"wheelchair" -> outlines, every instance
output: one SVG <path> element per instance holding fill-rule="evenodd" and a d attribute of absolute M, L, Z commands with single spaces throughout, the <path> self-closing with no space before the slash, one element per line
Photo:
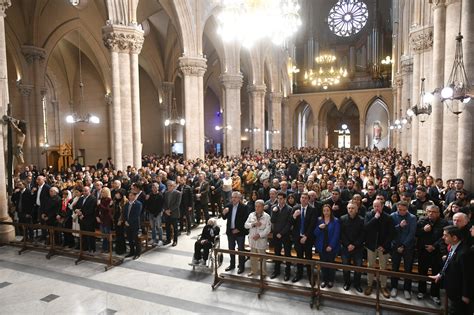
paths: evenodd
<path fill-rule="evenodd" d="M 214 243 L 209 252 L 208 260 L 206 261 L 206 265 L 202 265 L 201 263 L 196 263 L 198 264 L 192 262 L 188 264 L 193 267 L 193 271 L 197 268 L 204 268 L 212 271 L 213 267 L 214 269 L 214 264 L 216 260 L 214 249 L 219 249 L 220 247 L 220 237 L 218 234 L 215 238 Z M 218 253 L 217 256 L 217 267 L 219 267 L 222 265 L 224 257 L 222 253 Z M 200 239 L 201 235 L 200 233 L 197 238 Z M 194 260 L 194 254 L 192 259 Z M 202 253 L 203 249 L 201 249 Z"/>

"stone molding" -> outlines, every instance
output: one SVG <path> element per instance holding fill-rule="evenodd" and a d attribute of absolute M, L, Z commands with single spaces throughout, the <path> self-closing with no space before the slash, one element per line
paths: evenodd
<path fill-rule="evenodd" d="M 240 90 L 243 84 L 243 75 L 241 74 L 231 74 L 225 73 L 220 75 L 220 80 L 225 89 L 238 89 Z"/>
<path fill-rule="evenodd" d="M 45 60 L 46 56 L 46 50 L 42 48 L 34 46 L 26 45 L 22 45 L 21 48 L 22 53 L 29 64 L 33 63 L 35 61 L 43 62 Z"/>
<path fill-rule="evenodd" d="M 42 87 L 41 89 L 40 87 L 40 93 L 43 98 L 46 94 L 47 94 L 48 90 L 46 87 Z"/>
<path fill-rule="evenodd" d="M 397 73 L 394 78 L 394 86 L 397 88 L 401 88 L 403 85 L 403 79 L 400 73 Z"/>
<path fill-rule="evenodd" d="M 432 3 L 431 3 L 434 9 L 441 7 L 446 5 L 446 0 L 432 0 Z"/>
<path fill-rule="evenodd" d="M 179 68 L 183 75 L 186 76 L 194 76 L 203 77 L 207 69 L 207 59 L 202 57 L 191 57 L 183 56 L 179 58 L 178 57 L 178 62 Z"/>
<path fill-rule="evenodd" d="M 113 104 L 113 96 L 111 92 L 109 92 L 104 95 L 104 97 L 105 101 L 108 106 L 112 106 Z"/>
<path fill-rule="evenodd" d="M 21 95 L 24 96 L 28 97 L 31 93 L 33 89 L 33 85 L 19 84 L 17 86 L 19 90 Z"/>
<path fill-rule="evenodd" d="M 417 53 L 421 53 L 425 50 L 432 48 L 433 44 L 433 29 L 432 25 L 427 27 L 419 28 L 415 30 L 410 33 L 410 43 L 413 51 Z"/>
<path fill-rule="evenodd" d="M 135 27 L 116 25 L 107 25 L 102 28 L 102 37 L 105 47 L 113 51 L 113 52 L 126 53 L 139 54 L 143 46 L 144 38 L 144 31 L 140 29 Z"/>

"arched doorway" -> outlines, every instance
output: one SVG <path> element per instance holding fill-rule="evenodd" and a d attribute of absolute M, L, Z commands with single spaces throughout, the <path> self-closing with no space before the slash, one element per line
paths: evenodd
<path fill-rule="evenodd" d="M 295 133 L 296 137 L 295 142 L 298 148 L 310 146 L 314 146 L 314 138 L 315 140 L 314 131 L 314 125 L 313 121 L 314 119 L 313 112 L 310 105 L 306 101 L 302 101 L 297 108 L 295 117 L 296 121 L 295 123 L 296 129 Z"/>
<path fill-rule="evenodd" d="M 320 134 L 322 134 L 322 138 L 320 140 L 324 147 L 349 147 L 358 146 L 360 143 L 359 137 L 360 133 L 359 120 L 359 111 L 357 106 L 351 99 L 347 99 L 343 104 L 339 110 L 332 100 L 327 100 L 323 105 L 319 116 L 320 128 Z"/>
<path fill-rule="evenodd" d="M 380 148 L 387 148 L 389 145 L 389 113 L 388 108 L 385 102 L 379 98 L 377 98 L 369 105 L 366 116 L 365 129 L 365 135 L 367 146 L 371 148 L 375 147 Z"/>

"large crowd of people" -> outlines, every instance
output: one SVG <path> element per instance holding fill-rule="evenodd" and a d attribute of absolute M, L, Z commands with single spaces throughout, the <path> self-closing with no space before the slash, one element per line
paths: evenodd
<path fill-rule="evenodd" d="M 415 163 L 395 150 L 337 149 L 302 148 L 256 153 L 244 152 L 236 158 L 210 156 L 203 160 L 186 160 L 181 157 L 145 155 L 139 168 L 130 166 L 125 170 L 115 170 L 112 159 L 89 166 L 80 165 L 77 160 L 66 171 L 54 172 L 50 169 L 37 170 L 34 166 L 26 166 L 16 177 L 11 210 L 12 217 L 20 222 L 40 224 L 107 233 L 115 231 L 114 245 L 104 238 L 100 247 L 103 252 L 113 247 L 117 254 L 125 254 L 127 241 L 130 249 L 127 256 L 137 259 L 140 255 L 139 234 L 149 233 L 156 246 L 177 245 L 180 233 L 189 232 L 203 220 L 208 223 L 196 247 L 194 263 L 205 263 L 213 237 L 220 232 L 211 216 L 225 219 L 229 249 L 244 250 L 247 242 L 252 252 L 263 253 L 271 246 L 275 255 L 312 259 L 317 252 L 321 261 L 334 262 L 339 256 L 343 264 L 362 265 L 365 259 L 368 266 L 386 269 L 390 258 L 392 270 L 399 271 L 403 261 L 403 271 L 411 273 L 416 262 L 419 275 L 428 275 L 430 270 L 433 278 L 428 291 L 426 282 L 418 282 L 417 298 L 422 299 L 428 295 L 436 304 L 440 304 L 440 283 L 446 286 L 452 312 L 462 314 L 468 310 L 474 297 L 474 250 L 472 246 L 474 197 L 466 190 L 462 179 L 432 178 L 429 167 L 419 160 Z M 352 287 L 371 296 L 373 288 L 373 274 L 368 273 L 365 291 L 362 287 L 361 274 L 344 271 L 342 288 L 347 291 Z M 305 266 L 285 262 L 284 281 L 298 282 L 303 278 Z M 397 297 L 400 278 L 381 278 L 381 292 L 385 298 Z M 79 246 L 75 233 L 58 233 L 54 235 L 54 243 L 72 247 Z M 323 269 L 321 287 L 331 288 L 335 281 L 335 269 Z M 84 236 L 82 245 L 92 256 L 96 250 L 96 238 Z M 25 234 L 30 239 L 51 242 L 42 231 L 28 229 Z M 406 300 L 412 297 L 412 281 L 404 278 L 402 290 Z M 281 276 L 281 262 L 276 262 L 269 277 L 274 278 Z M 249 276 L 259 274 L 259 265 L 252 258 Z M 239 255 L 237 271 L 240 275 L 245 269 L 245 257 Z M 236 269 L 235 256 L 231 255 L 226 271 Z"/>

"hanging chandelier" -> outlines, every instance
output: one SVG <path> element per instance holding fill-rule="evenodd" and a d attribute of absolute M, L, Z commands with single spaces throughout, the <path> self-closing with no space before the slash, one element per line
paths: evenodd
<path fill-rule="evenodd" d="M 87 123 L 100 124 L 100 119 L 96 115 L 88 113 L 82 114 L 77 112 L 73 112 L 73 113 L 66 116 L 66 122 L 70 124 L 79 123 Z M 84 86 L 82 78 L 82 61 L 81 54 L 82 56 L 81 45 L 81 35 L 78 29 L 78 49 L 79 71 L 79 77 L 80 99 L 79 108 L 81 108 L 84 103 L 84 91 L 83 93 Z"/>
<path fill-rule="evenodd" d="M 218 26 L 217 33 L 221 36 L 224 41 L 236 41 L 241 42 L 243 46 L 249 48 L 256 42 L 265 38 L 269 39 L 275 44 L 280 45 L 295 33 L 301 25 L 301 21 L 299 13 L 300 7 L 298 0 L 222 0 L 222 10 L 218 17 Z"/>
<path fill-rule="evenodd" d="M 432 107 L 431 103 L 434 96 L 430 93 L 425 91 L 425 78 L 422 78 L 421 81 L 420 93 L 419 95 L 418 104 L 412 107 L 407 110 L 407 114 L 409 117 L 418 116 L 420 123 L 425 123 L 432 111 Z"/>
<path fill-rule="evenodd" d="M 318 67 L 320 68 L 315 70 L 311 69 L 309 71 L 305 71 L 304 77 L 304 81 L 312 85 L 321 87 L 326 90 L 329 86 L 336 85 L 340 83 L 341 79 L 347 77 L 348 73 L 346 68 L 341 67 L 338 69 L 336 69 L 335 64 L 337 58 L 333 55 L 329 54 L 322 54 L 315 58 L 315 61 Z"/>
<path fill-rule="evenodd" d="M 179 125 L 177 124 L 184 126 L 185 124 L 185 119 L 180 117 L 178 117 L 176 101 L 176 98 L 173 98 L 170 111 L 170 117 L 164 121 L 165 126 L 175 125 Z"/>
<path fill-rule="evenodd" d="M 449 77 L 445 87 L 441 91 L 441 100 L 453 114 L 458 115 L 464 110 L 465 104 L 469 103 L 471 99 L 471 95 L 470 92 L 471 86 L 467 76 L 463 60 L 463 52 L 462 41 L 463 37 L 460 32 L 456 38 L 456 46 L 454 63 Z"/>

